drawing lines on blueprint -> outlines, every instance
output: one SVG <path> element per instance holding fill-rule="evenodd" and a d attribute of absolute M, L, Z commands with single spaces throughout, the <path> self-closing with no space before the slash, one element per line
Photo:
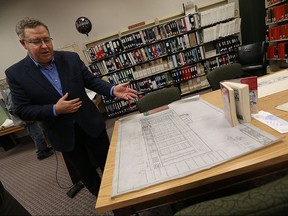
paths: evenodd
<path fill-rule="evenodd" d="M 270 138 L 266 136 L 265 136 L 259 131 L 254 128 L 252 128 L 248 125 L 246 125 L 246 127 L 241 128 L 240 131 L 244 134 L 245 134 L 253 139 L 258 143 L 259 143 L 263 146 L 264 146 L 274 141 Z M 251 145 L 251 143 L 249 142 L 242 142 L 242 140 L 237 143 L 242 146 L 243 146 L 244 149 L 251 149 L 251 150 L 255 149 L 255 145 Z"/>
<path fill-rule="evenodd" d="M 213 152 L 205 142 L 192 130 L 189 127 L 172 109 L 164 115 L 160 115 L 156 117 L 141 119 L 140 122 L 142 127 L 144 142 L 145 140 L 145 146 L 149 169 L 149 175 L 156 179 L 159 174 L 158 172 L 165 172 L 167 176 L 175 175 L 175 169 L 177 174 L 181 174 L 184 171 L 198 170 L 200 167 L 204 167 L 212 163 L 220 161 L 227 157 L 223 151 Z M 174 172 L 169 172 L 172 168 Z"/>

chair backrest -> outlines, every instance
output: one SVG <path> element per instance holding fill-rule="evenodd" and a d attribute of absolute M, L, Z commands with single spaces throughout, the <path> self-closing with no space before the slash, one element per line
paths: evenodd
<path fill-rule="evenodd" d="M 213 91 L 219 89 L 220 89 L 220 82 L 224 80 L 239 78 L 243 75 L 243 72 L 241 64 L 237 63 L 232 63 L 234 64 L 224 65 L 219 67 L 212 71 L 207 74 L 207 79 Z"/>
<path fill-rule="evenodd" d="M 202 202 L 194 204 L 180 210 L 173 215 L 176 216 L 185 216 L 214 215 L 224 215 L 228 216 L 241 215 L 286 215 L 288 208 L 288 174 L 282 177 L 277 179 L 274 174 L 275 180 L 251 189 L 248 189 L 249 185 L 247 183 L 247 190 L 233 194 L 229 195 L 221 194 L 221 192 L 216 192 L 222 196 L 212 199 Z M 271 175 L 264 180 L 271 180 Z M 226 206 L 220 209 L 219 206 Z M 231 191 L 234 189 L 230 189 Z"/>
<path fill-rule="evenodd" d="M 238 61 L 242 66 L 251 65 L 265 65 L 265 41 L 262 41 L 254 43 L 245 45 L 243 45 L 238 47 Z"/>
<path fill-rule="evenodd" d="M 150 93 L 146 95 L 140 99 L 136 102 L 136 106 L 138 109 L 140 113 L 146 112 L 150 110 L 161 106 L 166 105 L 177 100 L 179 100 L 181 99 L 181 95 L 180 90 L 176 87 L 171 87 L 169 88 L 164 88 Z"/>

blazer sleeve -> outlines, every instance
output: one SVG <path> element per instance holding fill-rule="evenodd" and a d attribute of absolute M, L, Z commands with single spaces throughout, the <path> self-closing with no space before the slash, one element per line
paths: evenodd
<path fill-rule="evenodd" d="M 32 78 L 25 73 L 25 64 L 22 62 L 27 62 L 27 58 L 23 60 L 10 67 L 5 72 L 10 90 L 11 90 L 12 102 L 14 106 L 15 110 L 15 114 L 20 118 L 25 121 L 40 121 L 45 120 L 48 118 L 54 118 L 53 112 L 53 108 L 54 102 L 58 100 L 56 96 L 53 98 L 50 97 L 47 101 L 45 98 L 48 98 L 47 95 L 43 95 L 39 88 L 35 83 Z M 34 94 L 34 97 L 31 97 L 31 93 Z M 36 97 L 36 93 L 40 94 Z"/>

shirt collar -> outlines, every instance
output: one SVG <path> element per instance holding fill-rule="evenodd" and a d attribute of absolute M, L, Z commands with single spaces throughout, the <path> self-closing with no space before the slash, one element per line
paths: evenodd
<path fill-rule="evenodd" d="M 41 65 L 41 64 L 34 60 L 32 56 L 29 54 L 28 54 L 31 59 L 35 64 L 37 67 L 41 67 L 44 68 L 42 67 L 46 68 L 45 67 Z M 55 60 L 53 55 L 52 60 L 50 64 L 51 66 L 54 62 L 55 64 Z"/>

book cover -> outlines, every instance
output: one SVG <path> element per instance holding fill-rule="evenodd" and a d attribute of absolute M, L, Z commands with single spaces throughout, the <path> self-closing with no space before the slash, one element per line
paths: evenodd
<path fill-rule="evenodd" d="M 234 94 L 234 90 L 228 85 L 227 85 L 223 82 L 220 83 L 221 94 L 222 98 L 224 115 L 232 127 L 239 125 L 239 122 L 236 113 L 236 107 Z"/>
<path fill-rule="evenodd" d="M 229 80 L 225 80 L 227 81 L 239 83 L 246 84 L 248 84 L 249 88 L 250 107 L 250 109 L 252 114 L 258 113 L 258 87 L 257 76 L 252 76 L 250 77 L 246 77 Z"/>
<path fill-rule="evenodd" d="M 236 110 L 236 115 L 238 119 L 241 123 L 244 122 L 250 122 L 251 120 L 250 100 L 249 95 L 249 88 L 248 84 L 237 83 L 233 82 L 223 82 L 230 87 L 234 90 L 234 95 Z"/>

